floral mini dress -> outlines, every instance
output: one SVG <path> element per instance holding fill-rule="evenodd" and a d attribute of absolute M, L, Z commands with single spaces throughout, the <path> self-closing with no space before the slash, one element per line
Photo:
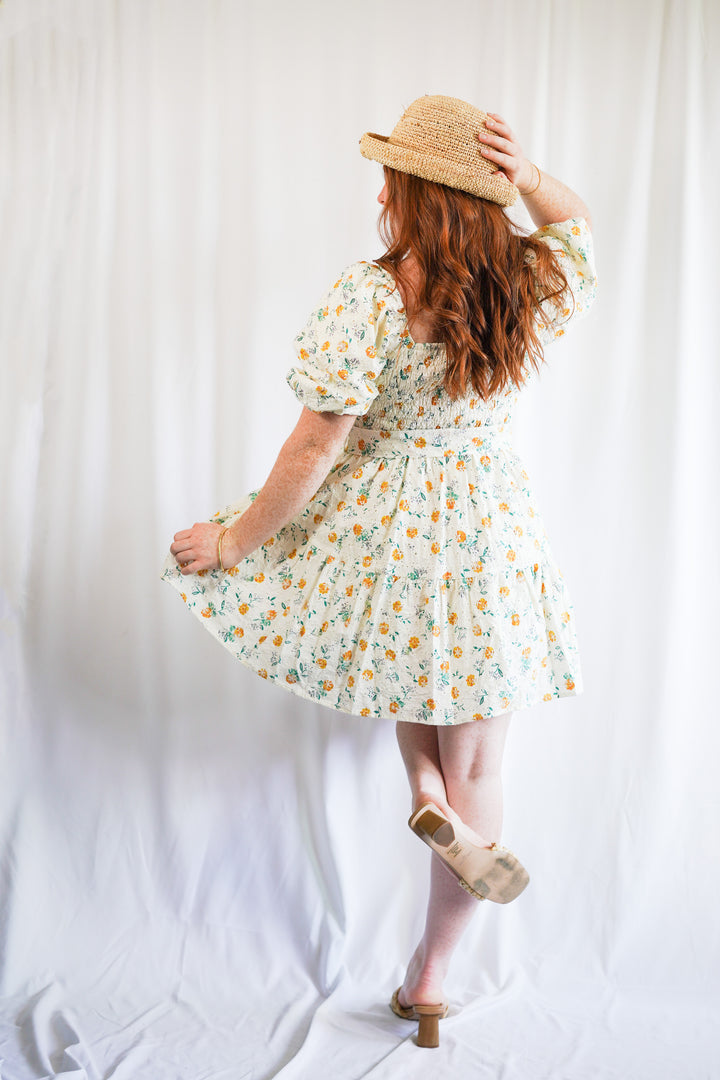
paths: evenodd
<path fill-rule="evenodd" d="M 233 655 L 260 675 L 300 696 L 347 713 L 438 725 L 457 725 L 582 692 L 582 679 L 573 607 L 563 576 L 556 563 L 522 462 L 511 446 L 509 426 L 519 391 L 513 383 L 487 402 L 472 391 L 454 402 L 441 386 L 446 362 L 444 345 L 412 342 L 395 279 L 375 263 L 362 261 L 345 268 L 296 339 L 298 361 L 286 378 L 299 400 L 310 409 L 358 416 L 330 473 L 302 511 L 234 568 L 183 575 L 171 553 L 161 571 L 202 624 Z M 546 305 L 551 324 L 537 326 L 544 346 L 565 333 L 568 323 L 588 311 L 596 286 L 591 234 L 583 218 L 541 228 L 534 234 L 555 251 L 570 285 L 562 310 Z M 215 514 L 211 521 L 231 526 L 259 493 L 254 491 Z"/>

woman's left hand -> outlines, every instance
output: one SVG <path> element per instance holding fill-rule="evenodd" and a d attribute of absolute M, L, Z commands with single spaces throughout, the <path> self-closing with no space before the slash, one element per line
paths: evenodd
<path fill-rule="evenodd" d="M 174 542 L 170 547 L 170 551 L 175 557 L 179 565 L 181 574 L 186 575 L 206 569 L 219 569 L 218 548 L 218 538 L 223 529 L 222 525 L 206 522 L 194 524 L 191 529 L 180 531 L 174 535 Z"/>
<path fill-rule="evenodd" d="M 525 157 L 517 138 L 502 117 L 494 113 L 488 113 L 489 120 L 485 121 L 491 133 L 479 132 L 477 138 L 482 144 L 482 154 L 490 161 L 522 192 L 532 187 L 534 178 L 534 168 Z"/>

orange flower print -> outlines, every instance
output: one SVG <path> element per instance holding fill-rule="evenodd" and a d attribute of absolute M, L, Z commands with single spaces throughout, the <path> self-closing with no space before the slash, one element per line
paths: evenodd
<path fill-rule="evenodd" d="M 516 558 L 516 552 L 512 549 L 511 549 L 506 553 L 506 558 L 510 561 L 514 561 Z"/>
<path fill-rule="evenodd" d="M 395 601 L 392 606 L 394 611 L 399 613 L 402 609 L 402 603 L 399 601 Z"/>
<path fill-rule="evenodd" d="M 406 530 L 406 535 L 410 538 L 415 538 L 418 533 L 417 527 L 411 527 Z"/>
<path fill-rule="evenodd" d="M 328 535 L 328 540 L 331 542 L 335 542 L 337 539 L 337 534 L 335 531 L 331 531 Z"/>
<path fill-rule="evenodd" d="M 455 646 L 453 649 L 453 655 L 455 658 L 459 658 L 462 656 L 463 652 L 462 648 L 459 646 Z"/>
<path fill-rule="evenodd" d="M 434 510 L 431 514 L 431 518 L 433 522 L 437 522 L 439 519 L 440 515 L 440 511 L 438 510 Z"/>
<path fill-rule="evenodd" d="M 327 594 L 329 590 L 329 586 L 325 583 L 324 582 L 319 584 L 318 589 L 321 594 Z"/>
<path fill-rule="evenodd" d="M 264 573 L 261 572 L 256 575 L 255 574 L 254 580 L 258 583 L 264 581 L 265 577 Z"/>
<path fill-rule="evenodd" d="M 366 349 L 366 356 L 371 359 L 375 358 L 377 354 L 375 346 L 368 346 Z"/>
<path fill-rule="evenodd" d="M 343 341 L 338 344 L 337 349 L 338 352 L 343 353 L 347 351 L 348 347 L 348 341 Z"/>
<path fill-rule="evenodd" d="M 508 512 L 509 510 L 508 504 L 505 502 L 501 502 L 499 505 L 499 509 L 504 512 Z"/>
<path fill-rule="evenodd" d="M 233 631 L 233 632 L 236 637 L 240 637 L 244 636 L 244 631 L 243 629 L 239 627 L 235 627 Z"/>
<path fill-rule="evenodd" d="M 397 713 L 399 707 L 397 701 L 391 701 L 389 705 L 389 711 L 393 714 Z"/>
<path fill-rule="evenodd" d="M 386 649 L 385 655 L 388 660 L 394 661 L 396 658 L 396 654 L 394 650 L 390 649 Z"/>
<path fill-rule="evenodd" d="M 369 669 L 365 669 L 362 673 L 362 676 L 365 680 L 370 681 L 374 678 L 373 671 Z"/>
<path fill-rule="evenodd" d="M 356 504 L 361 506 L 366 504 L 368 500 L 366 495 L 362 494 L 356 498 Z"/>
<path fill-rule="evenodd" d="M 475 684 L 475 675 L 473 674 L 469 674 L 466 678 L 466 682 L 468 686 L 474 686 Z"/>
<path fill-rule="evenodd" d="M 339 378 L 343 380 L 347 379 L 349 372 L 345 369 L 340 369 L 337 373 Z M 360 448 L 362 449 L 362 445 Z"/>
<path fill-rule="evenodd" d="M 332 681 L 328 680 L 323 680 L 322 686 L 325 691 L 329 691 L 332 690 L 334 685 Z"/>
<path fill-rule="evenodd" d="M 392 554 L 393 559 L 396 561 L 402 560 L 404 556 L 399 549 L 395 549 Z"/>
<path fill-rule="evenodd" d="M 363 557 L 362 561 L 362 565 L 365 567 L 369 567 L 372 563 L 372 556 L 367 555 Z"/>
<path fill-rule="evenodd" d="M 457 530 L 457 539 L 459 543 L 464 543 L 467 538 L 465 532 L 461 530 Z"/>
<path fill-rule="evenodd" d="M 207 606 L 207 608 L 202 609 L 201 614 L 204 618 L 208 618 L 212 616 L 213 613 L 211 608 Z"/>
<path fill-rule="evenodd" d="M 431 545 L 431 550 L 433 554 L 437 554 L 441 551 L 439 543 L 435 542 L 434 541 Z"/>
<path fill-rule="evenodd" d="M 453 700 L 457 700 L 460 695 L 460 691 L 458 687 L 454 686 L 451 689 L 451 695 Z"/>
<path fill-rule="evenodd" d="M 389 624 L 386 622 L 381 622 L 379 625 L 379 632 L 382 634 L 387 634 L 389 631 Z"/>
<path fill-rule="evenodd" d="M 357 400 L 352 397 L 349 397 L 345 399 L 344 404 L 349 407 L 355 406 L 357 404 Z"/>
<path fill-rule="evenodd" d="M 518 613 L 513 613 L 511 620 L 512 625 L 517 626 L 518 626 L 520 622 L 520 618 Z"/>
<path fill-rule="evenodd" d="M 429 698 L 425 703 L 428 709 L 432 711 L 436 708 L 436 704 L 434 700 L 435 699 Z"/>
<path fill-rule="evenodd" d="M 399 508 L 404 511 L 408 511 L 409 509 L 409 504 L 407 500 L 405 499 L 401 499 L 399 503 Z"/>
<path fill-rule="evenodd" d="M 276 635 L 273 639 L 273 644 L 277 647 L 278 647 L 282 644 L 283 640 L 282 636 L 280 635 Z"/>
<path fill-rule="evenodd" d="M 546 693 L 543 697 L 543 701 L 551 701 L 552 699 L 552 694 L 550 693 Z"/>
<path fill-rule="evenodd" d="M 289 684 L 294 684 L 297 682 L 297 678 L 294 674 L 290 673 L 289 672 L 286 676 L 286 682 Z"/>
<path fill-rule="evenodd" d="M 355 536 L 359 536 L 362 532 L 362 526 L 358 523 L 356 523 L 353 527 L 353 532 Z"/>
<path fill-rule="evenodd" d="M 509 588 L 506 586 L 501 586 L 499 590 L 498 591 L 500 596 L 505 597 L 509 596 Z"/>
<path fill-rule="evenodd" d="M 369 716 L 370 714 L 370 709 L 367 707 L 363 707 L 360 712 L 361 717 L 362 716 Z"/>
<path fill-rule="evenodd" d="M 321 668 L 325 668 L 327 665 L 327 661 L 324 657 L 320 657 L 316 659 L 316 664 Z"/>
<path fill-rule="evenodd" d="M 485 656 L 487 659 L 491 659 L 494 653 L 494 651 L 493 647 L 489 646 L 485 648 Z"/>
<path fill-rule="evenodd" d="M 268 677 L 266 669 L 262 668 L 257 672 L 260 677 L 266 679 Z"/>
<path fill-rule="evenodd" d="M 419 647 L 420 643 L 420 639 L 416 636 L 412 636 L 409 640 L 408 644 L 411 649 L 415 649 Z"/>
<path fill-rule="evenodd" d="M 574 690 L 575 686 L 575 685 L 574 681 L 570 678 L 569 677 L 566 681 L 566 687 L 568 691 Z"/>
<path fill-rule="evenodd" d="M 428 681 L 428 677 L 423 674 L 418 677 L 418 685 L 422 687 L 426 686 Z"/>

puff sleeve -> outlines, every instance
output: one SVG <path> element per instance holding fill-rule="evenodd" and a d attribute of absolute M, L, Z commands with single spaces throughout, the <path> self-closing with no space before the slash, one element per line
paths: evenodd
<path fill-rule="evenodd" d="M 592 236 L 585 218 L 573 218 L 561 223 L 543 226 L 531 235 L 545 244 L 555 253 L 568 281 L 568 288 L 559 307 L 551 301 L 544 301 L 540 306 L 549 321 L 549 325 L 538 318 L 537 331 L 541 343 L 545 345 L 562 336 L 571 321 L 586 314 L 595 298 L 597 285 Z"/>
<path fill-rule="evenodd" d="M 347 267 L 310 316 L 304 328 L 294 339 L 298 362 L 287 374 L 286 380 L 302 404 L 314 411 L 363 416 L 379 393 L 378 378 L 389 358 L 393 339 L 391 309 L 387 303 L 389 292 L 387 280 L 380 268 L 368 262 L 359 262 Z"/>

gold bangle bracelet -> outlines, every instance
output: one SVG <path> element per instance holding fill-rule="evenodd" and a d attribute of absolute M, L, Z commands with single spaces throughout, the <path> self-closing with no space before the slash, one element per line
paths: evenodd
<path fill-rule="evenodd" d="M 218 540 L 218 552 L 219 566 L 220 570 L 224 572 L 227 568 L 223 567 L 222 552 L 222 548 L 223 542 L 225 535 L 228 530 L 228 527 L 223 527 L 223 528 L 219 535 Z"/>
<path fill-rule="evenodd" d="M 529 162 L 534 169 L 537 173 L 537 182 L 534 187 L 526 191 L 521 191 L 520 193 L 523 197 L 534 193 L 539 187 L 541 183 L 541 172 L 535 163 Z"/>

